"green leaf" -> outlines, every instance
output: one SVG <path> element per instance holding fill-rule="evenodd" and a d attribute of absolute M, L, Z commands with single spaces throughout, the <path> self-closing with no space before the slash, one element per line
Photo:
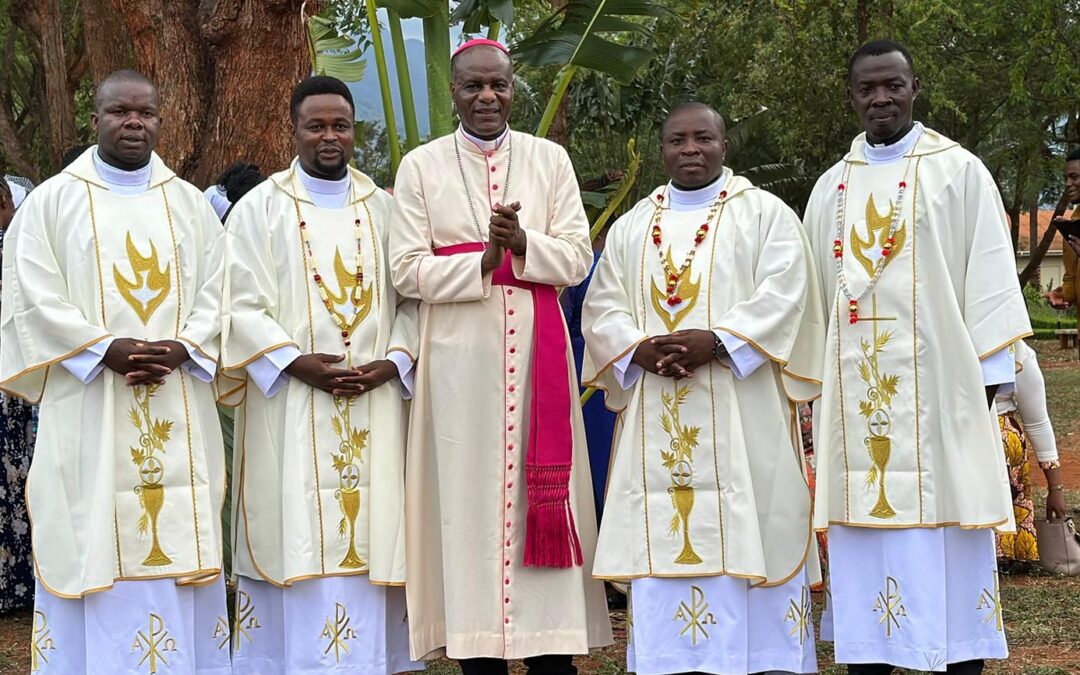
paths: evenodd
<path fill-rule="evenodd" d="M 599 192 L 587 191 L 581 191 L 581 197 L 584 205 L 590 207 L 598 209 L 602 209 L 608 204 L 608 195 Z"/>
<path fill-rule="evenodd" d="M 308 25 L 309 48 L 313 57 L 312 68 L 315 74 L 331 76 L 346 82 L 356 82 L 362 80 L 366 69 L 366 61 L 363 57 L 363 50 L 358 47 L 356 40 L 339 33 L 334 23 L 323 17 L 317 15 L 309 18 Z"/>
<path fill-rule="evenodd" d="M 412 18 L 429 18 L 438 14 L 441 6 L 447 3 L 441 3 L 436 0 L 379 0 L 379 5 L 388 9 L 395 10 L 403 19 Z"/>
<path fill-rule="evenodd" d="M 649 35 L 652 27 L 640 21 L 641 17 L 658 17 L 673 16 L 672 12 L 661 4 L 647 0 L 571 0 L 562 13 L 542 22 L 534 33 L 514 46 L 513 52 L 516 60 L 535 67 L 550 65 L 572 65 L 604 73 L 623 83 L 629 83 L 652 56 L 651 50 L 624 43 L 629 35 Z"/>

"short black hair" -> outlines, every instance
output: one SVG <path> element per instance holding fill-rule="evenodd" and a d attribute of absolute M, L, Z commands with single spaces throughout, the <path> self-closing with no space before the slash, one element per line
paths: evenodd
<path fill-rule="evenodd" d="M 901 54 L 907 63 L 914 77 L 914 66 L 913 59 L 909 51 L 901 44 L 892 40 L 880 39 L 868 42 L 859 47 L 851 56 L 848 63 L 848 78 L 850 81 L 855 63 L 860 59 L 866 57 L 878 56 L 891 53 L 897 53 Z"/>
<path fill-rule="evenodd" d="M 311 96 L 327 94 L 334 94 L 342 96 L 348 103 L 355 115 L 355 106 L 352 94 L 349 88 L 342 80 L 329 76 L 321 75 L 309 77 L 303 80 L 294 88 L 290 102 L 290 118 L 294 125 L 298 117 L 298 111 L 301 104 L 305 99 Z"/>
<path fill-rule="evenodd" d="M 130 69 L 121 69 L 110 73 L 97 85 L 94 98 L 94 110 L 99 112 L 102 100 L 102 95 L 109 85 L 128 83 L 137 83 L 147 85 L 154 89 L 155 95 L 159 97 L 159 93 L 155 84 L 145 75 L 137 71 Z"/>
<path fill-rule="evenodd" d="M 1076 161 L 1080 161 L 1080 147 L 1076 147 L 1066 155 L 1066 162 Z"/>
<path fill-rule="evenodd" d="M 236 162 L 218 180 L 218 184 L 225 190 L 227 198 L 231 204 L 235 204 L 248 192 L 266 179 L 262 174 L 258 166 L 253 164 L 242 162 Z"/>
<path fill-rule="evenodd" d="M 63 153 L 61 160 L 61 170 L 67 167 L 93 145 L 90 144 L 78 144 L 70 147 Z"/>
<path fill-rule="evenodd" d="M 668 121 L 678 113 L 690 110 L 704 110 L 713 114 L 716 120 L 722 133 L 726 133 L 726 122 L 722 115 L 714 108 L 708 104 L 698 101 L 686 101 L 676 105 L 666 116 L 660 126 L 660 135 L 662 140 Z"/>

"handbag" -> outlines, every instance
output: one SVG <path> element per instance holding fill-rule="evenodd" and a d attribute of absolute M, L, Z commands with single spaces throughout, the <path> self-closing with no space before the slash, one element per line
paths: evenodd
<path fill-rule="evenodd" d="M 1080 537 L 1071 518 L 1066 518 L 1061 520 L 1049 521 L 1037 520 L 1035 524 L 1040 563 L 1042 567 L 1048 571 L 1069 576 L 1080 575 Z"/>

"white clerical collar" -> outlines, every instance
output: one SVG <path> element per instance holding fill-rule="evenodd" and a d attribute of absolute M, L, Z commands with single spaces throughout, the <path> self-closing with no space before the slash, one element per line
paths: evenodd
<path fill-rule="evenodd" d="M 344 207 L 351 185 L 351 177 L 347 170 L 342 178 L 334 180 L 322 179 L 309 175 L 298 161 L 297 166 L 297 172 L 301 182 L 306 189 L 310 198 L 318 207 L 335 209 Z"/>
<path fill-rule="evenodd" d="M 727 181 L 728 173 L 725 169 L 714 182 L 700 188 L 687 190 L 678 188 L 674 184 L 669 182 L 667 191 L 668 205 L 673 211 L 692 211 L 706 208 L 716 200 Z"/>
<path fill-rule="evenodd" d="M 873 145 L 867 140 L 864 151 L 867 162 L 872 165 L 884 164 L 899 160 L 912 151 L 925 130 L 921 122 L 916 122 L 906 135 L 894 143 L 887 145 Z"/>
<path fill-rule="evenodd" d="M 484 152 L 488 152 L 499 149 L 508 136 L 510 132 L 508 124 L 497 138 L 489 140 L 479 138 L 471 134 L 462 125 L 460 128 L 462 135 L 479 149 Z"/>
<path fill-rule="evenodd" d="M 113 166 L 104 161 L 95 150 L 93 157 L 96 171 L 111 191 L 121 194 L 129 195 L 140 194 L 149 188 L 152 166 L 150 162 L 138 169 L 131 171 L 127 171 Z"/>

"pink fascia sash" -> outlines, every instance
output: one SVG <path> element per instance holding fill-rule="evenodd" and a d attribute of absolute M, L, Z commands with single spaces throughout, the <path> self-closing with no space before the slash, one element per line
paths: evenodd
<path fill-rule="evenodd" d="M 530 421 L 526 469 L 528 503 L 525 547 L 523 564 L 528 567 L 566 568 L 583 564 L 582 552 L 569 498 L 569 484 L 573 453 L 573 436 L 571 424 L 571 387 L 568 374 L 567 343 L 557 291 L 554 286 L 520 280 L 512 273 L 511 254 L 507 254 L 502 265 L 492 273 L 492 285 L 510 286 L 530 291 L 533 299 L 534 311 Z M 435 248 L 435 256 L 448 256 L 465 253 L 483 252 L 487 246 L 483 241 Z"/>

